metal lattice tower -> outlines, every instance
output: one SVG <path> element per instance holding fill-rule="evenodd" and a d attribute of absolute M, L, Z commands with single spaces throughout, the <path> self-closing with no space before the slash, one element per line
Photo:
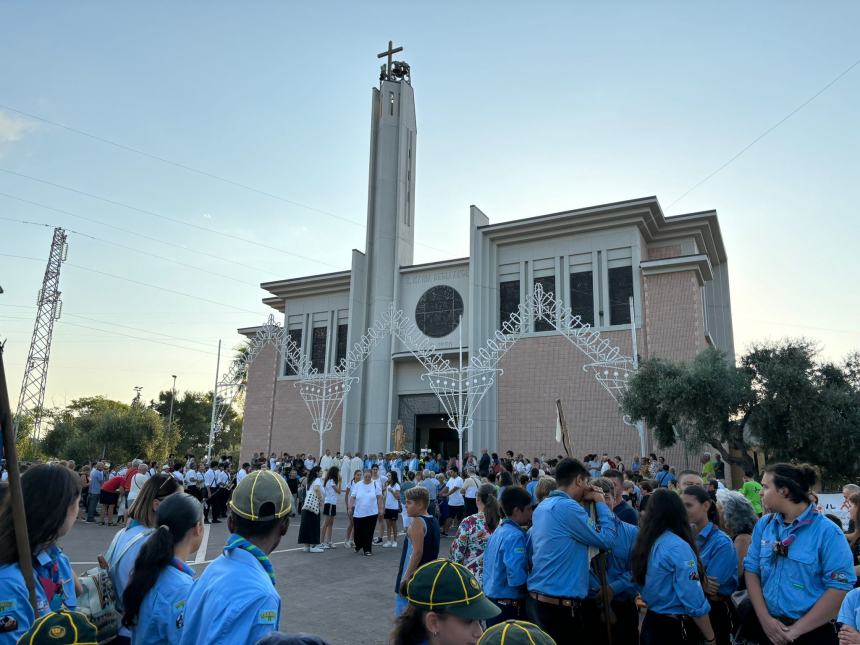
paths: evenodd
<path fill-rule="evenodd" d="M 37 303 L 37 312 L 16 414 L 16 430 L 24 414 L 33 414 L 33 438 L 40 438 L 42 411 L 45 395 L 54 321 L 60 318 L 61 304 L 59 285 L 61 265 L 67 258 L 68 247 L 66 230 L 55 227 L 49 257 Z"/>

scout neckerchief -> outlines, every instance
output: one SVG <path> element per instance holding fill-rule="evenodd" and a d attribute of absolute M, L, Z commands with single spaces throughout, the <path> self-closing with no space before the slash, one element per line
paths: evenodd
<path fill-rule="evenodd" d="M 43 552 L 48 556 L 49 560 L 47 563 L 43 563 L 36 557 L 35 561 L 36 577 L 45 594 L 51 611 L 55 612 L 61 610 L 65 596 L 63 582 L 60 576 L 58 558 L 59 552 L 55 547 L 50 550 Z M 37 570 L 42 569 L 48 574 L 46 576 Z"/>
<path fill-rule="evenodd" d="M 802 520 L 798 518 L 791 523 L 784 539 L 781 535 L 784 522 L 777 522 L 775 529 L 777 539 L 773 546 L 773 552 L 774 556 L 787 556 L 789 551 L 789 547 L 795 542 L 799 531 L 813 523 L 814 518 L 811 514 L 813 506 L 810 504 L 801 516 L 808 516 Z"/>
<path fill-rule="evenodd" d="M 184 561 L 178 558 L 174 557 L 171 562 L 171 565 L 183 573 L 191 577 L 194 577 L 195 573 Z"/>
<path fill-rule="evenodd" d="M 275 576 L 273 567 L 267 555 L 261 549 L 244 538 L 236 534 L 231 534 L 224 549 L 225 553 L 239 548 L 251 554 L 257 559 L 268 575 L 273 585 L 276 584 Z"/>

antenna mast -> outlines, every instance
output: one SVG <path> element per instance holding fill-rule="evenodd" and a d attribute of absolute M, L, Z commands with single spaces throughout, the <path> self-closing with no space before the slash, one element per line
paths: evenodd
<path fill-rule="evenodd" d="M 61 264 L 67 259 L 68 249 L 66 230 L 55 227 L 49 257 L 37 303 L 37 312 L 16 413 L 15 422 L 16 435 L 23 416 L 29 412 L 33 417 L 33 438 L 41 438 L 42 407 L 44 402 L 54 321 L 60 318 L 61 304 L 59 285 Z"/>

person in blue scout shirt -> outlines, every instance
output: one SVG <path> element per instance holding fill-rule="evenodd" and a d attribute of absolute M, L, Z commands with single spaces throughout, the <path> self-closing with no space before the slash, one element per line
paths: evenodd
<path fill-rule="evenodd" d="M 840 645 L 860 645 L 860 588 L 855 588 L 846 595 L 843 601 L 836 621 L 839 627 L 839 641 Z"/>
<path fill-rule="evenodd" d="M 498 529 L 490 535 L 484 554 L 483 588 L 486 595 L 501 611 L 499 615 L 487 621 L 488 626 L 511 619 L 520 619 L 524 614 L 528 571 L 526 527 L 532 522 L 532 496 L 521 487 L 509 487 L 503 493 L 500 501 L 505 517 Z"/>
<path fill-rule="evenodd" d="M 145 541 L 156 528 L 156 513 L 161 501 L 174 493 L 183 491 L 182 485 L 169 474 L 157 474 L 144 482 L 128 513 L 129 521 L 126 527 L 117 532 L 112 541 L 105 556 L 116 594 L 116 607 L 121 614 L 124 610 L 122 599 L 136 558 Z M 132 632 L 128 627 L 121 625 L 112 645 L 122 645 L 131 643 Z"/>
<path fill-rule="evenodd" d="M 201 503 L 189 494 L 175 493 L 165 498 L 156 511 L 157 529 L 146 539 L 135 560 L 131 576 L 123 594 L 123 625 L 132 630 L 132 644 L 137 645 L 178 644 L 182 625 L 182 614 L 193 580 L 194 572 L 186 563 L 199 548 L 203 537 L 203 512 Z"/>
<path fill-rule="evenodd" d="M 753 619 L 743 626 L 742 633 L 749 641 L 763 643 L 772 642 L 777 644 L 794 643 L 825 645 L 838 643 L 838 638 L 833 621 L 847 592 L 852 589 L 856 578 L 850 548 L 840 528 L 816 511 L 810 500 L 810 488 L 818 478 L 812 466 L 779 463 L 765 468 L 761 483 L 762 505 L 771 512 L 763 516 L 756 524 L 744 563 L 747 588 L 757 622 Z"/>
<path fill-rule="evenodd" d="M 15 643 L 31 626 L 38 617 L 64 609 L 73 610 L 77 609 L 76 580 L 68 559 L 57 544 L 58 540 L 67 534 L 75 524 L 81 492 L 81 481 L 73 471 L 61 466 L 38 465 L 30 468 L 21 477 L 21 483 L 30 548 L 33 559 L 33 571 L 38 613 L 34 614 L 26 584 L 20 567 L 11 504 L 6 502 L 0 511 L 0 644 Z"/>
<path fill-rule="evenodd" d="M 566 457 L 557 464 L 556 471 L 557 489 L 538 505 L 533 514 L 533 525 L 527 536 L 531 567 L 527 582 L 528 595 L 526 603 L 528 617 L 559 642 L 568 642 L 571 634 L 581 633 L 584 627 L 581 603 L 588 593 L 589 573 L 588 547 L 610 549 L 615 539 L 616 533 L 613 513 L 606 503 L 603 491 L 588 484 L 588 471 L 582 462 Z M 599 524 L 595 527 L 582 503 L 594 502 Z"/>
<path fill-rule="evenodd" d="M 290 490 L 280 476 L 268 470 L 259 470 L 251 473 L 238 484 L 229 503 L 231 513 L 227 522 L 231 533 L 221 556 L 214 560 L 194 583 L 186 603 L 180 643 L 184 645 L 197 645 L 203 643 L 254 643 L 279 627 L 281 603 L 275 584 L 274 568 L 268 557 L 288 530 L 292 501 Z"/>
<path fill-rule="evenodd" d="M 708 615 L 710 608 L 703 589 L 704 570 L 698 558 L 696 543 L 688 522 L 686 511 L 679 495 L 667 489 L 659 488 L 652 495 L 631 555 L 631 567 L 634 581 L 640 586 L 642 599 L 649 606 L 640 631 L 640 645 L 698 645 L 703 637 L 707 645 L 715 645 L 715 639 Z"/>
<path fill-rule="evenodd" d="M 599 562 L 598 558 L 592 559 L 589 586 L 589 598 L 583 602 L 586 625 L 586 640 L 590 643 L 609 643 L 609 633 L 613 644 L 638 643 L 639 615 L 635 600 L 638 589 L 633 581 L 630 566 L 630 557 L 638 532 L 638 526 L 629 523 L 616 513 L 613 522 L 617 533 L 612 546 L 606 555 L 606 580 L 610 593 L 612 614 L 616 617 L 608 635 L 602 609 L 602 592 L 598 566 Z M 614 479 L 609 477 L 601 477 L 591 480 L 591 484 L 602 489 L 608 500 L 619 498 Z"/>
<path fill-rule="evenodd" d="M 699 554 L 706 576 L 703 585 L 711 607 L 709 615 L 718 645 L 730 645 L 734 626 L 736 622 L 734 608 L 731 601 L 731 594 L 737 590 L 738 584 L 737 555 L 731 538 L 718 527 L 720 520 L 716 505 L 706 490 L 700 486 L 689 486 L 682 492 L 682 500 L 687 512 L 687 516 L 695 534 Z"/>

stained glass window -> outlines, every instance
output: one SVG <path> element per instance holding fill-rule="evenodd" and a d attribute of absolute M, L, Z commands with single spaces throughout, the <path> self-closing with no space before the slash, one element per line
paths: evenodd
<path fill-rule="evenodd" d="M 632 266 L 608 268 L 609 304 L 610 316 L 609 325 L 630 324 L 629 298 L 633 296 L 633 277 Z"/>
<path fill-rule="evenodd" d="M 450 286 L 440 285 L 428 289 L 420 298 L 415 311 L 415 321 L 417 326 L 425 335 L 435 338 L 443 337 L 453 332 L 458 326 L 460 317 L 463 313 L 463 300 L 459 293 Z"/>
<path fill-rule="evenodd" d="M 520 281 L 518 280 L 500 282 L 499 288 L 499 304 L 500 326 L 518 309 L 520 302 Z"/>
<path fill-rule="evenodd" d="M 293 342 L 299 349 L 301 352 L 302 346 L 302 329 L 292 329 L 288 331 L 289 337 Z M 285 371 L 285 376 L 291 376 L 296 375 L 295 370 L 286 362 Z"/>
<path fill-rule="evenodd" d="M 341 361 L 345 359 L 347 351 L 348 324 L 338 324 L 337 329 L 335 363 L 335 367 L 339 367 L 341 365 Z"/>
<path fill-rule="evenodd" d="M 326 371 L 325 361 L 328 330 L 327 327 L 316 327 L 312 329 L 311 348 L 311 364 L 318 372 L 323 373 Z"/>
<path fill-rule="evenodd" d="M 594 300 L 593 271 L 582 271 L 570 274 L 570 299 L 572 314 L 580 317 L 582 323 L 594 326 Z"/>
<path fill-rule="evenodd" d="M 554 294 L 556 289 L 555 284 L 555 276 L 534 277 L 534 284 L 536 285 L 540 284 L 542 287 L 544 292 L 548 294 Z M 555 328 L 548 322 L 542 318 L 534 320 L 534 332 L 550 331 Z"/>

